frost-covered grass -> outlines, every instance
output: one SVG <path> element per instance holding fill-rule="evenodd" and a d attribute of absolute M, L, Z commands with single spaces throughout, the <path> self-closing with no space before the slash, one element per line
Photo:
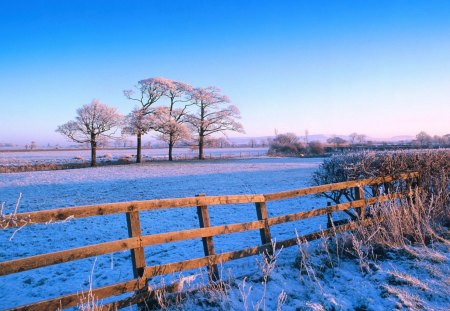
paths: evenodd
<path fill-rule="evenodd" d="M 111 202 L 193 196 L 200 193 L 211 195 L 268 193 L 308 186 L 310 176 L 320 163 L 321 159 L 281 159 L 260 158 L 250 159 L 180 162 L 153 162 L 140 165 L 111 166 L 70 170 L 2 174 L 0 181 L 0 200 L 5 202 L 5 214 L 14 210 L 18 194 L 23 193 L 18 210 L 20 212 Z M 119 214 L 106 216 L 71 220 L 63 224 L 34 225 L 24 228 L 9 242 L 13 230 L 0 231 L 0 261 L 103 242 L 127 237 L 125 215 Z M 33 270 L 3 277 L 0 283 L 1 300 L 0 308 L 27 303 L 85 289 L 89 284 L 89 276 L 95 259 L 91 258 Z M 144 234 L 148 234 L 187 229 L 198 228 L 198 221 L 195 208 L 185 208 L 145 212 L 140 214 Z M 92 286 L 96 287 L 133 278 L 129 251 L 97 257 Z M 203 256 L 202 241 L 192 240 L 145 248 L 147 264 L 151 265 Z M 211 206 L 210 211 L 212 225 L 256 220 L 255 206 L 251 204 Z M 222 236 L 215 239 L 216 252 L 229 251 L 260 244 L 259 231 L 253 231 Z M 275 203 L 269 205 L 269 215 L 278 215 L 325 205 L 325 201 L 312 197 Z M 318 224 L 305 222 L 279 226 L 273 232 L 274 237 L 281 239 L 293 236 L 294 228 L 306 231 L 315 230 Z M 252 268 L 253 261 L 243 260 L 242 269 Z M 318 223 L 325 224 L 326 220 L 322 219 Z"/>
<path fill-rule="evenodd" d="M 13 152 L 0 150 L 0 167 L 8 168 L 6 167 L 43 166 L 47 165 L 50 167 L 56 165 L 73 164 L 77 165 L 84 164 L 89 164 L 90 158 L 90 149 L 81 149 L 79 150 L 69 150 L 25 151 Z M 259 156 L 267 154 L 267 148 L 213 148 L 209 149 L 205 149 L 205 158 L 221 158 L 240 157 Z M 114 161 L 128 161 L 132 162 L 136 160 L 136 149 L 97 149 L 97 160 L 99 164 Z M 168 151 L 165 147 L 161 149 L 142 149 L 143 161 L 163 160 L 168 158 Z M 187 148 L 174 148 L 173 155 L 175 160 L 194 159 L 198 156 L 198 151 Z"/>
<path fill-rule="evenodd" d="M 223 295 L 215 295 L 215 300 L 211 301 L 211 295 L 206 291 L 194 292 L 172 301 L 169 310 L 370 310 L 448 310 L 450 303 L 450 287 L 449 272 L 450 252 L 449 247 L 441 243 L 433 244 L 429 250 L 441 254 L 441 259 L 437 261 L 433 256 L 416 257 L 404 252 L 392 250 L 377 260 L 368 260 L 368 269 L 362 271 L 359 258 L 349 253 L 337 255 L 339 247 L 345 248 L 343 237 L 326 240 L 323 239 L 282 250 L 278 256 L 267 278 L 263 268 L 249 275 L 233 276 L 233 271 L 223 279 L 228 287 Z M 263 256 L 253 259 L 256 267 L 263 260 Z M 413 247 L 417 253 L 424 253 L 423 247 Z M 345 235 L 346 238 L 351 239 L 351 235 Z"/>
<path fill-rule="evenodd" d="M 449 295 L 450 290 L 449 271 L 450 249 L 444 240 L 438 243 L 406 247 L 387 247 L 377 256 L 370 256 L 367 241 L 355 234 L 319 240 L 283 250 L 274 258 L 258 256 L 238 260 L 220 266 L 223 283 L 183 295 L 172 296 L 163 292 L 157 297 L 162 308 L 196 310 L 253 310 L 259 308 L 265 310 L 374 310 L 409 309 L 447 310 L 450 304 Z M 190 196 L 200 193 L 211 195 L 269 193 L 309 186 L 311 174 L 321 164 L 321 159 L 269 158 L 232 160 L 181 162 L 156 162 L 139 165 L 115 166 L 75 170 L 3 174 L 0 180 L 0 201 L 6 201 L 5 211 L 14 211 L 18 193 L 23 193 L 18 212 L 99 203 Z M 19 273 L 0 278 L 1 309 L 82 290 L 86 292 L 91 284 L 96 287 L 132 278 L 130 255 L 128 251 Z M 124 214 L 67 221 L 63 224 L 34 225 L 20 230 L 10 242 L 11 230 L 2 231 L 0 238 L 0 261 L 128 237 Z M 195 208 L 182 208 L 140 213 L 143 233 L 148 234 L 199 227 Z M 145 248 L 147 264 L 152 265 L 203 256 L 201 239 Z M 209 207 L 212 225 L 256 220 L 255 207 L 249 204 Z M 326 200 L 312 196 L 267 203 L 269 216 L 292 213 L 326 205 Z M 277 241 L 293 237 L 296 231 L 301 235 L 326 226 L 326 217 L 319 218 L 271 227 L 272 237 Z M 216 252 L 229 251 L 260 244 L 259 231 L 255 231 L 214 237 Z M 160 286 L 184 276 L 183 290 L 206 283 L 206 272 L 194 270 L 151 280 L 150 286 Z M 371 238 L 373 234 L 363 231 L 361 237 Z"/>

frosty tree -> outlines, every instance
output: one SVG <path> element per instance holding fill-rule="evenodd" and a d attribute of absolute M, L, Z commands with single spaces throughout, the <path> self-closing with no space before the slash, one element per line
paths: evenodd
<path fill-rule="evenodd" d="M 189 130 L 185 124 L 186 122 L 187 108 L 191 105 L 190 98 L 193 88 L 189 85 L 185 83 L 166 79 L 166 80 L 161 83 L 164 90 L 164 96 L 168 98 L 169 102 L 168 107 L 162 107 L 157 109 L 154 114 L 155 120 L 155 125 L 154 130 L 160 133 L 159 139 L 167 143 L 169 148 L 168 153 L 169 161 L 173 161 L 173 148 L 178 141 L 190 138 Z"/>
<path fill-rule="evenodd" d="M 227 105 L 230 103 L 230 99 L 226 96 L 222 95 L 220 91 L 217 87 L 208 87 L 206 88 L 195 88 L 192 92 L 192 103 L 197 107 L 197 111 L 194 113 L 189 115 L 187 119 L 191 126 L 196 136 L 199 150 L 199 159 L 204 159 L 203 148 L 204 150 L 205 137 L 206 137 L 215 133 L 223 133 L 227 131 L 232 131 L 244 133 L 243 126 L 235 120 L 240 118 L 240 113 L 237 107 L 233 105 Z"/>
<path fill-rule="evenodd" d="M 154 130 L 159 133 L 158 138 L 163 141 L 167 143 L 169 147 L 169 161 L 173 161 L 173 156 L 172 154 L 173 148 L 178 142 L 189 139 L 191 136 L 189 129 L 183 122 L 180 122 L 180 118 L 182 118 L 184 114 L 182 109 L 175 109 L 171 111 L 169 107 L 158 107 L 152 117 L 153 121 Z"/>
<path fill-rule="evenodd" d="M 96 150 L 99 139 L 104 138 L 111 138 L 120 125 L 123 117 L 118 113 L 116 109 L 108 106 L 95 99 L 91 103 L 83 106 L 77 110 L 77 115 L 75 119 L 60 126 L 55 130 L 65 136 L 72 141 L 79 143 L 89 143 L 91 148 L 91 166 L 96 166 Z"/>
<path fill-rule="evenodd" d="M 141 139 L 142 135 L 147 134 L 152 128 L 152 120 L 151 115 L 141 108 L 136 107 L 133 111 L 126 116 L 124 122 L 124 126 L 122 130 L 122 134 L 129 135 L 133 135 L 137 136 L 137 141 L 138 145 L 137 150 L 137 163 L 140 163 L 142 158 L 141 147 Z"/>
<path fill-rule="evenodd" d="M 167 79 L 163 78 L 150 78 L 143 80 L 139 81 L 136 87 L 137 91 L 129 90 L 125 90 L 124 93 L 125 97 L 139 104 L 140 114 L 142 116 L 151 115 L 154 110 L 153 107 L 156 102 L 163 96 L 167 89 L 164 86 Z M 136 162 L 139 163 L 141 162 L 142 154 L 142 135 L 149 131 L 145 128 L 135 128 L 134 134 L 137 136 L 137 157 Z M 139 125 L 139 122 L 135 122 L 134 125 Z M 143 125 L 147 125 L 144 121 Z"/>

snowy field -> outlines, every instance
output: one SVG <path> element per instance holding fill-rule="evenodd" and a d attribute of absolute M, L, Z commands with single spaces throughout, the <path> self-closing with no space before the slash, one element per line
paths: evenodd
<path fill-rule="evenodd" d="M 71 206 L 111 202 L 193 196 L 200 193 L 211 195 L 268 193 L 309 186 L 310 175 L 322 161 L 321 159 L 299 159 L 256 158 L 252 159 L 218 160 L 199 162 L 154 162 L 141 165 L 111 166 L 71 170 L 1 174 L 0 179 L 0 201 L 5 202 L 5 212 L 11 212 L 20 193 L 22 194 L 18 212 L 41 210 Z M 124 214 L 101 217 L 72 220 L 63 224 L 35 225 L 27 227 L 18 232 L 10 242 L 9 239 L 13 232 L 8 230 L 1 232 L 0 249 L 1 261 L 102 242 L 128 237 Z M 0 283 L 1 300 L 0 307 L 7 307 L 78 291 L 86 286 L 94 259 L 87 259 L 38 269 L 4 277 Z M 156 233 L 194 228 L 199 227 L 195 208 L 184 208 L 142 213 L 141 220 L 144 234 Z M 129 251 L 97 258 L 94 276 L 94 286 L 100 286 L 132 278 Z M 193 240 L 146 248 L 147 265 L 151 265 L 203 256 L 202 241 Z M 216 206 L 209 207 L 212 225 L 256 220 L 255 207 L 251 204 Z M 260 244 L 259 231 L 224 235 L 215 239 L 216 252 L 229 251 Z M 279 215 L 325 205 L 322 199 L 313 198 L 293 199 L 270 203 L 268 207 L 270 215 Z M 278 239 L 292 237 L 294 233 L 294 225 L 300 231 L 316 230 L 316 225 L 292 224 L 275 227 L 272 234 Z M 254 259 L 243 260 L 253 267 Z"/>
<path fill-rule="evenodd" d="M 70 170 L 0 174 L 0 201 L 5 202 L 5 213 L 12 212 L 20 192 L 22 196 L 19 206 L 19 212 L 101 203 L 192 196 L 201 193 L 209 195 L 246 194 L 268 193 L 308 187 L 312 173 L 324 159 L 272 158 L 252 158 L 225 160 L 166 162 L 148 162 L 141 165 L 111 166 Z M 278 297 L 284 291 L 287 297 L 282 310 L 380 310 L 405 309 L 448 310 L 450 305 L 449 252 L 448 246 L 436 245 L 440 255 L 421 258 L 392 254 L 384 260 L 370 266 L 371 273 L 362 273 L 357 258 L 349 259 L 342 258 L 329 265 L 326 253 L 315 252 L 320 246 L 311 242 L 310 265 L 317 267 L 314 276 L 299 273 L 294 261 L 299 252 L 297 247 L 282 250 L 267 286 L 266 310 L 276 310 Z M 0 309 L 16 306 L 87 289 L 92 270 L 94 288 L 133 278 L 129 251 L 116 253 L 32 270 L 0 278 Z M 0 261 L 114 240 L 127 237 L 125 214 L 71 220 L 63 223 L 29 226 L 17 232 L 11 241 L 13 230 L 2 230 L 0 238 Z M 260 255 L 226 263 L 220 268 L 226 278 L 230 270 L 233 277 L 227 296 L 211 304 L 188 298 L 182 308 L 188 310 L 252 310 L 265 294 L 261 282 Z M 149 234 L 195 228 L 199 228 L 195 207 L 141 212 L 142 234 Z M 145 247 L 147 266 L 204 256 L 201 239 Z M 254 204 L 209 206 L 212 225 L 243 222 L 257 220 Z M 313 196 L 267 203 L 269 216 L 291 213 L 326 206 L 326 200 Z M 230 251 L 261 244 L 259 230 L 214 237 L 216 252 Z M 272 237 L 278 240 L 294 237 L 295 233 L 305 234 L 326 226 L 325 216 L 271 227 Z M 414 275 L 422 282 L 411 285 L 403 279 L 403 275 Z M 161 284 L 161 279 L 155 278 L 150 284 Z M 172 276 L 166 276 L 164 282 L 169 283 Z M 183 274 L 199 273 L 195 270 Z M 244 284 L 244 276 L 249 277 Z"/>
<path fill-rule="evenodd" d="M 82 163 L 89 162 L 90 158 L 90 150 L 86 149 L 74 150 L 57 150 L 35 151 L 15 151 L 13 152 L 0 149 L 0 166 L 17 166 L 43 164 L 55 164 Z M 268 148 L 207 148 L 204 152 L 206 158 L 234 158 L 254 156 L 262 156 L 267 154 Z M 132 149 L 99 149 L 97 152 L 97 159 L 99 162 L 123 160 L 135 161 L 136 153 L 136 148 Z M 143 161 L 148 161 L 168 159 L 168 148 L 162 148 L 160 149 L 143 149 L 142 152 Z M 198 151 L 187 148 L 174 148 L 173 153 L 174 158 L 182 160 L 187 159 L 192 159 L 198 157 Z"/>

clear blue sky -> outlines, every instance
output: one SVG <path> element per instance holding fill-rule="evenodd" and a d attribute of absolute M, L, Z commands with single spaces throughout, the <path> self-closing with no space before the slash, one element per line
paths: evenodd
<path fill-rule="evenodd" d="M 127 114 L 134 106 L 123 97 L 122 90 L 132 88 L 139 79 L 158 76 L 181 80 L 196 86 L 218 85 L 241 110 L 243 123 L 249 136 L 272 135 L 275 128 L 280 132 L 290 131 L 302 135 L 307 128 L 310 134 L 346 134 L 357 132 L 376 137 L 417 134 L 421 130 L 440 135 L 450 133 L 450 1 L 429 0 L 419 1 L 319 1 L 113 1 L 68 1 L 0 1 L 0 142 L 25 143 L 35 140 L 39 145 L 64 140 L 54 131 L 58 125 L 74 118 L 76 108 L 97 98 Z"/>

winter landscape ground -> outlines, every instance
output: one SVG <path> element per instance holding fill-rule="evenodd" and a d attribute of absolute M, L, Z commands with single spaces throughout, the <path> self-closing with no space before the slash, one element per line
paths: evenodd
<path fill-rule="evenodd" d="M 66 151 L 54 150 L 26 151 L 16 151 L 0 150 L 0 166 L 8 167 L 9 166 L 18 166 L 48 164 L 89 163 L 90 154 L 90 150 L 86 149 L 64 150 Z M 205 154 L 206 158 L 234 158 L 266 155 L 268 148 L 259 148 L 209 148 L 205 150 Z M 97 154 L 98 162 L 102 162 L 122 160 L 133 162 L 136 160 L 136 149 L 100 149 Z M 146 161 L 167 159 L 167 148 L 159 149 L 143 149 L 143 160 Z M 192 159 L 198 157 L 198 151 L 188 148 L 175 148 L 173 152 L 175 160 L 179 160 Z"/>
<path fill-rule="evenodd" d="M 419 249 L 409 252 L 390 252 L 377 262 L 371 262 L 365 270 L 361 268 L 361 258 L 346 256 L 333 256 L 334 247 L 322 239 L 305 246 L 282 249 L 277 259 L 265 266 L 260 255 L 221 265 L 225 287 L 180 297 L 180 301 L 169 306 L 167 300 L 161 299 L 162 307 L 191 310 L 251 310 L 255 309 L 274 310 L 279 307 L 285 310 L 380 310 L 405 309 L 448 310 L 450 286 L 449 246 L 438 242 L 425 252 Z M 169 162 L 150 162 L 139 165 L 113 166 L 68 170 L 1 174 L 0 179 L 0 201 L 4 202 L 4 213 L 12 212 L 20 195 L 19 212 L 112 202 L 193 196 L 200 193 L 211 195 L 271 193 L 310 186 L 311 173 L 322 163 L 323 159 L 277 158 L 251 158 L 247 159 Z M 97 287 L 133 278 L 129 251 L 47 267 L 2 277 L 0 284 L 0 308 L 3 309 L 69 293 L 88 290 L 91 276 L 92 286 Z M 7 260 L 128 237 L 124 215 L 111 215 L 26 227 L 16 233 L 12 230 L 2 230 L 0 238 L 0 261 Z M 144 235 L 199 227 L 195 208 L 184 208 L 140 213 Z M 147 264 L 152 265 L 204 256 L 200 239 L 149 247 L 145 248 Z M 209 207 L 212 225 L 216 225 L 257 220 L 253 204 Z M 269 216 L 296 212 L 326 205 L 325 199 L 312 196 L 268 203 Z M 229 251 L 260 244 L 259 231 L 252 231 L 215 237 L 216 252 Z M 314 231 L 326 226 L 326 217 L 276 226 L 272 230 L 272 237 L 279 240 Z M 154 285 L 170 283 L 176 275 L 150 281 Z M 261 266 L 272 270 L 265 283 Z M 191 271 L 198 283 L 203 278 L 200 271 Z M 340 242 L 333 242 L 336 248 L 341 248 Z"/>

